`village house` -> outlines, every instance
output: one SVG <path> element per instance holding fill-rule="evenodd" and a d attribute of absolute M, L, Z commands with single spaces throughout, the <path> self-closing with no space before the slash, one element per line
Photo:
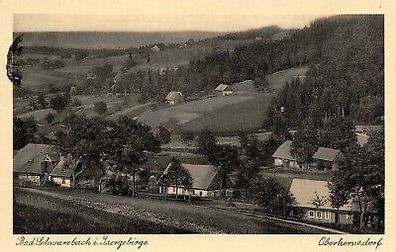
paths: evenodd
<path fill-rule="evenodd" d="M 55 146 L 54 145 L 40 144 L 30 143 L 18 151 L 14 157 L 13 164 L 13 168 L 14 182 L 19 184 L 21 186 L 25 186 L 34 185 L 39 186 L 44 184 L 49 174 L 58 163 L 60 159 L 60 156 Z"/>
<path fill-rule="evenodd" d="M 187 164 L 183 163 L 182 165 L 190 174 L 193 179 L 192 188 L 188 190 L 187 188 L 181 187 L 176 188 L 176 186 L 172 185 L 165 185 L 161 179 L 165 175 L 167 174 L 171 166 L 169 163 L 163 174 L 159 179 L 157 184 L 159 185 L 159 193 L 163 194 L 174 195 L 181 195 L 197 197 L 215 197 L 220 196 L 221 184 L 221 179 L 219 173 L 219 169 L 211 165 L 205 165 Z"/>
<path fill-rule="evenodd" d="M 217 88 L 214 90 L 218 92 L 223 94 L 221 95 L 228 96 L 226 95 L 231 95 L 233 92 L 230 86 L 225 84 L 220 84 L 216 87 Z"/>
<path fill-rule="evenodd" d="M 77 162 L 73 161 L 71 158 L 67 158 L 62 156 L 61 155 L 60 160 L 53 170 L 49 173 L 48 180 L 62 187 L 73 188 L 75 187 L 76 177 L 82 172 L 83 168 L 83 163 L 79 161 Z"/>
<path fill-rule="evenodd" d="M 176 105 L 182 103 L 186 102 L 185 101 L 184 97 L 181 92 L 176 91 L 172 91 L 168 93 L 168 94 L 165 98 L 167 104 L 172 105 Z"/>
<path fill-rule="evenodd" d="M 286 140 L 282 145 L 278 147 L 274 154 L 272 156 L 274 159 L 274 165 L 278 167 L 282 167 L 286 169 L 290 168 L 292 169 L 296 168 L 298 169 L 301 165 L 302 166 L 301 162 L 298 162 L 297 158 L 294 157 L 291 153 L 291 147 L 292 141 L 290 140 Z"/>
<path fill-rule="evenodd" d="M 317 151 L 313 155 L 314 162 L 310 165 L 315 168 L 322 170 L 324 169 L 328 170 L 332 170 L 337 169 L 338 162 L 345 158 L 343 154 L 340 150 L 333 149 L 331 148 L 319 147 Z M 298 159 L 291 154 L 291 148 L 292 142 L 291 140 L 287 140 L 280 146 L 278 148 L 272 156 L 274 159 L 274 166 L 279 167 L 286 169 L 299 169 L 304 168 L 304 163 L 299 161 Z"/>
<path fill-rule="evenodd" d="M 314 167 L 315 165 L 317 169 L 324 170 L 322 169 L 331 170 L 336 170 L 338 167 L 339 160 L 340 162 L 346 158 L 340 150 L 333 149 L 331 148 L 319 147 L 317 151 L 314 153 L 313 158 L 315 161 Z"/>
<path fill-rule="evenodd" d="M 307 179 L 293 178 L 289 191 L 296 200 L 296 204 L 291 212 L 291 216 L 314 222 L 329 223 L 336 223 L 350 225 L 354 223 L 355 219 L 358 214 L 359 208 L 356 203 L 350 202 L 337 210 L 331 206 L 330 197 L 330 191 L 328 185 L 328 181 L 315 180 Z"/>
<path fill-rule="evenodd" d="M 151 47 L 151 51 L 155 52 L 159 52 L 160 50 L 160 48 L 156 45 L 155 45 Z"/>

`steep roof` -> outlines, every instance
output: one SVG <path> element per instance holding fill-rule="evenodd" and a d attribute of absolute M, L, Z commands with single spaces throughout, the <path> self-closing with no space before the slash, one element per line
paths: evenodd
<path fill-rule="evenodd" d="M 216 87 L 215 91 L 217 91 L 221 92 L 226 91 L 229 87 L 229 85 L 224 84 L 220 84 Z"/>
<path fill-rule="evenodd" d="M 323 205 L 319 209 L 336 210 L 331 206 L 330 197 L 330 191 L 328 187 L 328 182 L 326 181 L 315 180 L 303 179 L 296 179 L 296 178 L 292 181 L 289 192 L 293 195 L 296 200 L 297 206 L 302 207 L 313 208 L 317 207 L 311 202 L 316 198 L 316 194 L 325 201 Z M 349 211 L 356 210 L 350 202 L 340 208 L 340 210 Z"/>
<path fill-rule="evenodd" d="M 340 150 L 330 148 L 320 147 L 319 148 L 314 154 L 312 158 L 320 160 L 329 161 L 333 162 L 341 152 Z"/>
<path fill-rule="evenodd" d="M 173 91 L 169 92 L 167 96 L 164 98 L 169 101 L 183 98 L 183 96 L 181 92 L 177 91 Z"/>
<path fill-rule="evenodd" d="M 278 158 L 290 160 L 297 161 L 297 159 L 296 158 L 292 156 L 291 151 L 291 146 L 292 142 L 291 140 L 287 140 L 280 146 L 278 148 L 272 156 L 274 158 Z"/>
<path fill-rule="evenodd" d="M 193 181 L 192 188 L 197 189 L 208 190 L 209 187 L 219 171 L 219 169 L 211 165 L 205 165 L 185 164 L 183 163 L 182 165 L 190 174 L 193 179 Z M 171 166 L 169 164 L 163 174 L 166 175 L 168 172 Z"/>
<path fill-rule="evenodd" d="M 71 162 L 70 159 L 64 158 L 66 157 L 61 157 L 60 161 L 58 163 L 52 171 L 51 170 L 50 176 L 64 177 L 68 177 L 68 178 L 72 176 L 74 168 L 74 162 Z"/>
<path fill-rule="evenodd" d="M 59 155 L 55 146 L 54 145 L 38 144 L 30 143 L 18 151 L 13 160 L 13 172 L 22 172 L 40 174 L 42 173 L 41 168 L 41 164 L 44 158 L 49 157 L 53 163 L 57 163 L 59 160 Z"/>

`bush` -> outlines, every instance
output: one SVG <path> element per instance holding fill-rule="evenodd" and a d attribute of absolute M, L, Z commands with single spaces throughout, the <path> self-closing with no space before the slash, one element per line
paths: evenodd
<path fill-rule="evenodd" d="M 52 113 L 48 113 L 46 117 L 46 119 L 49 124 L 53 122 L 52 121 L 54 120 L 54 115 Z"/>
<path fill-rule="evenodd" d="M 77 98 L 73 98 L 71 105 L 74 107 L 78 107 L 82 105 L 81 101 Z"/>
<path fill-rule="evenodd" d="M 55 97 L 50 100 L 50 107 L 57 111 L 58 112 L 62 111 L 66 106 L 69 102 L 69 97 L 60 95 L 56 95 Z"/>
<path fill-rule="evenodd" d="M 107 109 L 107 105 L 106 103 L 102 101 L 103 102 L 96 102 L 94 105 L 94 110 L 100 115 L 104 115 L 102 114 L 106 113 Z"/>

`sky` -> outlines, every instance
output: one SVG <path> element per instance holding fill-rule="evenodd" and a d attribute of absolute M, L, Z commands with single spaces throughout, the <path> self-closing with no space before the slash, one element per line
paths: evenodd
<path fill-rule="evenodd" d="M 238 31 L 258 28 L 270 25 L 277 25 L 283 28 L 301 28 L 308 24 L 313 20 L 322 16 L 306 15 L 76 15 L 54 14 L 14 14 L 14 32 L 45 31 L 138 31 L 143 32 L 166 31 Z"/>

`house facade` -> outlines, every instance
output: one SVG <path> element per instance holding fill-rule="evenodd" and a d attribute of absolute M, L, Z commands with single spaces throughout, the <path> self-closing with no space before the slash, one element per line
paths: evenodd
<path fill-rule="evenodd" d="M 189 189 L 182 187 L 177 187 L 173 185 L 167 185 L 163 183 L 162 179 L 168 172 L 171 167 L 169 163 L 168 167 L 165 170 L 163 174 L 158 181 L 159 191 L 161 194 L 176 195 L 181 195 L 197 197 L 215 197 L 220 196 L 221 190 L 221 179 L 219 175 L 219 169 L 211 165 L 205 165 L 185 164 L 183 163 L 182 165 L 190 174 L 193 179 L 192 187 Z"/>
<path fill-rule="evenodd" d="M 337 209 L 333 208 L 330 201 L 330 191 L 328 187 L 328 181 L 315 180 L 307 179 L 293 178 L 289 191 L 297 201 L 291 212 L 291 216 L 314 222 L 329 223 L 349 225 L 353 224 L 358 213 L 358 207 L 355 203 L 351 202 Z"/>
<path fill-rule="evenodd" d="M 43 185 L 47 179 L 49 174 L 58 163 L 60 159 L 60 156 L 55 146 L 54 145 L 38 144 L 30 143 L 18 151 L 14 157 L 13 164 L 13 168 L 14 182 L 22 186 L 27 186 L 31 185 L 38 186 Z"/>

